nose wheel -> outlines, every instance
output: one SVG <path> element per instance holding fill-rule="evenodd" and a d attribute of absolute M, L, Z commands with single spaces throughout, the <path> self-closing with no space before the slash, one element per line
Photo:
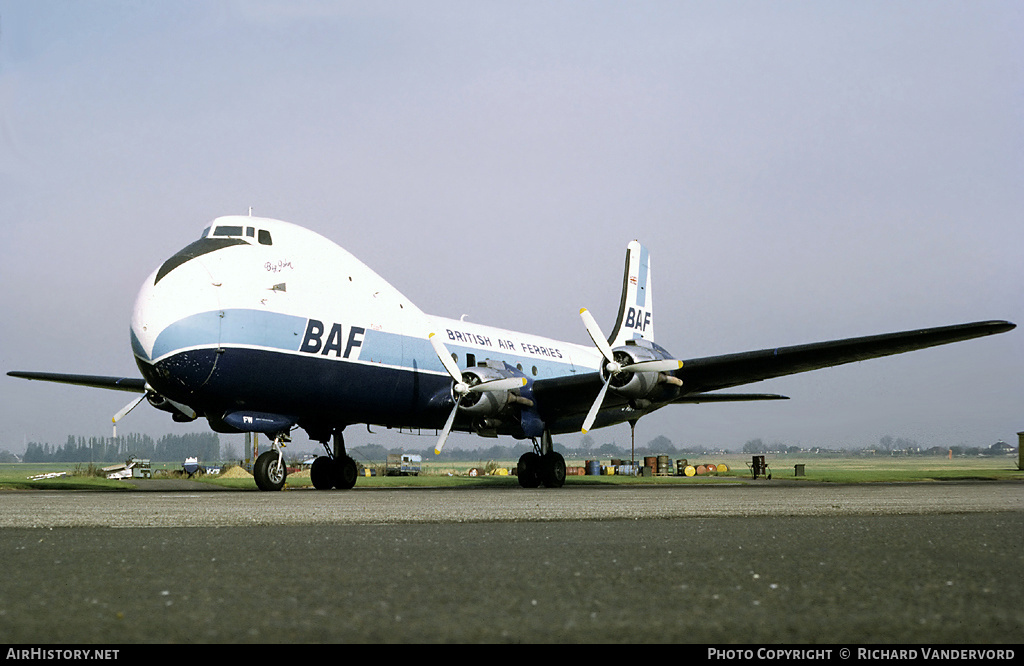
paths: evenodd
<path fill-rule="evenodd" d="M 254 479 L 259 489 L 266 491 L 278 491 L 282 489 L 287 477 L 287 468 L 283 458 L 284 436 L 279 436 L 274 439 L 272 450 L 265 452 L 258 457 L 253 468 Z"/>

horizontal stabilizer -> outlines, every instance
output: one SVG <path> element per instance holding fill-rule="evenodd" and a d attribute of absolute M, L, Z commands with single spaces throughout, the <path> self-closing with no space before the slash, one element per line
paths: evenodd
<path fill-rule="evenodd" d="M 13 371 L 6 373 L 10 376 L 20 378 L 53 382 L 137 393 L 146 393 L 146 381 L 141 378 L 133 378 L 72 374 L 37 372 Z"/>
<path fill-rule="evenodd" d="M 750 394 L 706 393 L 701 394 L 693 394 L 682 396 L 672 402 L 677 403 L 701 403 L 724 402 L 765 401 L 770 400 L 789 400 L 788 396 L 773 394 L 762 394 L 760 393 Z"/>

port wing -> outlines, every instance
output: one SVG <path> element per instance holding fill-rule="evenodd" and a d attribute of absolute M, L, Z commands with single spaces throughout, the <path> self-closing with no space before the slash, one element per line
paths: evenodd
<path fill-rule="evenodd" d="M 683 366 L 672 374 L 683 381 L 683 390 L 687 394 L 717 390 L 798 373 L 917 350 L 1006 332 L 1015 328 L 1015 324 L 1005 321 L 986 321 L 972 323 L 776 348 L 685 360 Z"/>

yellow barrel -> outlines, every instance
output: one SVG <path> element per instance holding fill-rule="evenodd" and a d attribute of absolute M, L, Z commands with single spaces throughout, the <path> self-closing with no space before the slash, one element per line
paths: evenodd
<path fill-rule="evenodd" d="M 691 477 L 695 475 L 696 474 L 696 470 L 693 466 L 689 465 L 688 464 L 685 468 L 684 472 L 687 477 Z"/>

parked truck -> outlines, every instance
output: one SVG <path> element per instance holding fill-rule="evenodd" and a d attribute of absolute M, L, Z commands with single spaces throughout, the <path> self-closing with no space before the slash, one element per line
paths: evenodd
<path fill-rule="evenodd" d="M 401 476 L 418 475 L 421 471 L 421 456 L 417 454 L 388 454 L 386 466 L 386 476 Z"/>

